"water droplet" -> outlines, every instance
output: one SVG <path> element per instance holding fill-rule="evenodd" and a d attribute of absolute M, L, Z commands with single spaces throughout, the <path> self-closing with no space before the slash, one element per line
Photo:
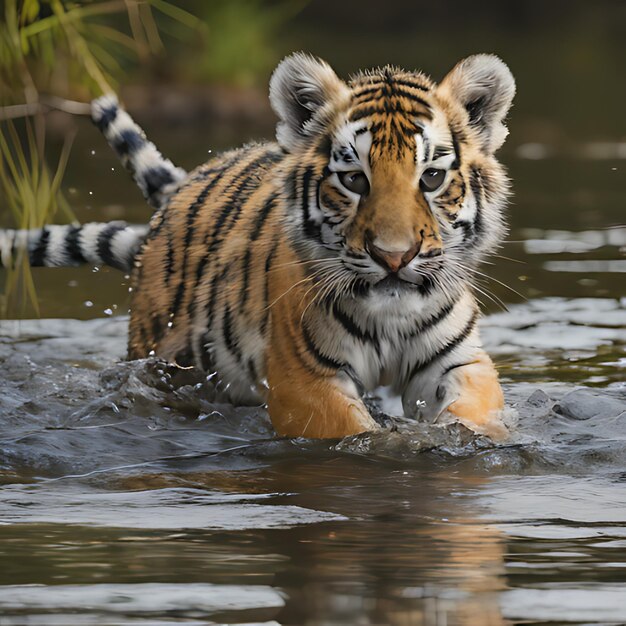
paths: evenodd
<path fill-rule="evenodd" d="M 172 320 L 171 322 L 170 320 L 167 324 L 168 329 L 169 328 L 172 328 L 173 324 Z"/>
<path fill-rule="evenodd" d="M 113 312 L 111 308 L 108 308 L 103 311 L 105 315 L 109 316 L 113 315 Z"/>
<path fill-rule="evenodd" d="M 130 294 L 133 290 L 133 288 L 131 287 L 130 288 L 129 286 L 128 291 Z"/>
<path fill-rule="evenodd" d="M 89 191 L 89 193 L 88 191 L 89 195 L 93 195 L 93 191 Z"/>
<path fill-rule="evenodd" d="M 92 149 L 90 153 L 92 154 L 90 155 L 94 155 L 96 154 L 95 150 Z"/>
<path fill-rule="evenodd" d="M 155 356 L 155 352 L 156 351 L 152 350 L 148 353 L 148 356 L 152 357 Z"/>
<path fill-rule="evenodd" d="M 115 168 L 113 167 L 111 167 L 111 171 L 115 171 Z"/>
<path fill-rule="evenodd" d="M 93 307 L 93 302 L 89 300 L 88 300 L 84 302 L 84 306 L 89 308 Z"/>
<path fill-rule="evenodd" d="M 92 268 L 92 272 L 95 273 L 99 272 L 100 270 L 99 266 L 95 266 Z"/>

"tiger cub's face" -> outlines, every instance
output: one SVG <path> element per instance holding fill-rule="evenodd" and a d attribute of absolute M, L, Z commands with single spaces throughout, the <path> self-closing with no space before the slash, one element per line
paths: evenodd
<path fill-rule="evenodd" d="M 280 119 L 276 139 L 285 150 L 297 156 L 302 165 L 292 183 L 293 223 L 300 246 L 311 257 L 335 258 L 345 272 L 374 288 L 394 292 L 410 290 L 429 291 L 434 285 L 448 290 L 469 280 L 478 261 L 497 246 L 505 231 L 501 213 L 509 191 L 505 172 L 493 155 L 508 134 L 503 122 L 515 92 L 514 80 L 507 66 L 493 55 L 476 55 L 459 62 L 438 86 L 422 73 L 411 73 L 389 67 L 358 75 L 348 82 L 341 81 L 326 63 L 303 54 L 295 54 L 281 63 L 272 77 L 269 97 Z"/>

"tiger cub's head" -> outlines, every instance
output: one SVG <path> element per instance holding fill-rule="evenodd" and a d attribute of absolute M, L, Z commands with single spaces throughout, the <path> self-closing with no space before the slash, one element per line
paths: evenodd
<path fill-rule="evenodd" d="M 480 54 L 461 60 L 438 85 L 424 74 L 387 67 L 359 74 L 344 83 L 325 62 L 304 54 L 294 54 L 280 63 L 271 80 L 270 101 L 279 118 L 277 140 L 283 149 L 296 157 L 285 181 L 285 191 L 292 205 L 292 233 L 301 250 L 310 257 L 332 257 L 357 282 L 383 289 L 428 291 L 434 287 L 447 289 L 469 280 L 477 262 L 498 245 L 505 231 L 502 212 L 508 193 L 508 182 L 504 169 L 493 155 L 508 135 L 504 122 L 515 92 L 514 78 L 506 65 L 495 55 Z"/>

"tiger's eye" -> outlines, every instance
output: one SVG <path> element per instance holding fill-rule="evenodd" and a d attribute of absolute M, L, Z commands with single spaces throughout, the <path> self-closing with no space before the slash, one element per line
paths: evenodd
<path fill-rule="evenodd" d="M 342 185 L 348 190 L 360 195 L 364 195 L 368 193 L 370 188 L 367 176 L 362 171 L 354 171 L 350 172 L 342 172 L 338 174 L 339 179 Z"/>
<path fill-rule="evenodd" d="M 430 192 L 434 191 L 442 185 L 446 176 L 446 170 L 430 168 L 425 170 L 420 180 L 420 186 L 423 191 Z"/>

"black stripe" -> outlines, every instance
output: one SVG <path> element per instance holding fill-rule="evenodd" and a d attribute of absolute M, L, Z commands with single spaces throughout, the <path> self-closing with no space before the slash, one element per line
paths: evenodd
<path fill-rule="evenodd" d="M 379 83 L 373 86 L 369 86 L 366 88 L 353 94 L 353 100 L 362 100 L 363 98 L 367 99 L 375 94 L 380 94 L 380 92 L 383 87 L 383 83 Z"/>
<path fill-rule="evenodd" d="M 252 227 L 250 238 L 251 242 L 256 241 L 260 235 L 263 226 L 269 215 L 274 207 L 279 194 L 275 191 L 267 200 L 256 218 Z"/>
<path fill-rule="evenodd" d="M 386 111 L 382 108 L 378 106 L 374 106 L 370 105 L 359 108 L 352 112 L 350 116 L 350 121 L 357 121 L 364 118 L 377 114 L 384 114 Z"/>
<path fill-rule="evenodd" d="M 98 119 L 92 118 L 92 121 L 101 132 L 105 133 L 108 128 L 112 122 L 116 119 L 118 110 L 119 108 L 117 104 L 114 104 L 102 110 Z"/>
<path fill-rule="evenodd" d="M 308 238 L 318 240 L 320 236 L 320 226 L 311 220 L 309 201 L 310 203 L 310 184 L 313 177 L 313 167 L 309 165 L 305 170 L 302 176 L 301 203 L 301 207 L 303 218 L 304 233 Z M 318 184 L 318 192 L 319 190 L 319 183 Z"/>
<path fill-rule="evenodd" d="M 371 343 L 378 348 L 379 346 L 379 339 L 376 332 L 377 331 L 371 332 L 369 330 L 360 328 L 356 323 L 349 315 L 339 308 L 339 303 L 335 300 L 332 306 L 332 312 L 334 317 L 340 324 L 348 334 L 365 343 Z"/>
<path fill-rule="evenodd" d="M 426 161 L 430 160 L 430 141 L 427 136 L 423 135 L 422 136 L 424 153 L 425 159 Z"/>
<path fill-rule="evenodd" d="M 393 81 L 396 85 L 400 85 L 406 87 L 412 88 L 417 90 L 429 92 L 430 91 L 430 87 L 425 86 L 406 78 L 400 78 L 398 77 L 393 79 Z"/>
<path fill-rule="evenodd" d="M 128 156 L 137 151 L 147 143 L 147 140 L 136 129 L 125 129 L 110 140 L 110 142 L 113 148 L 120 157 Z"/>
<path fill-rule="evenodd" d="M 456 220 L 452 225 L 454 229 L 462 228 L 464 232 L 464 242 L 470 242 L 473 238 L 474 234 L 473 225 L 472 223 L 466 220 Z"/>
<path fill-rule="evenodd" d="M 425 331 L 428 330 L 441 322 L 451 313 L 456 303 L 454 302 L 449 302 L 436 313 L 428 319 L 421 322 L 413 329 L 409 333 L 405 335 L 405 339 L 411 339 L 421 334 Z"/>
<path fill-rule="evenodd" d="M 151 339 L 155 344 L 159 342 L 162 337 L 163 326 L 161 322 L 158 312 L 153 312 L 151 319 L 151 325 L 152 335 Z"/>
<path fill-rule="evenodd" d="M 166 255 L 165 259 L 164 276 L 165 285 L 168 286 L 172 275 L 174 271 L 174 244 L 171 230 L 168 230 L 167 234 Z"/>
<path fill-rule="evenodd" d="M 435 289 L 436 285 L 433 279 L 427 276 L 424 276 L 421 284 L 416 285 L 418 293 L 423 297 L 429 296 L 432 292 Z"/>
<path fill-rule="evenodd" d="M 264 269 L 264 294 L 263 303 L 264 301 L 263 316 L 260 325 L 260 331 L 262 335 L 265 333 L 270 313 L 269 306 L 270 308 L 269 297 L 269 280 L 274 256 L 278 247 L 278 243 L 276 241 L 266 259 Z"/>
<path fill-rule="evenodd" d="M 318 194 L 321 203 L 328 209 L 337 213 L 341 213 L 343 207 L 336 203 L 330 196 L 328 192 L 324 192 L 323 194 Z M 326 221 L 326 218 L 323 220 Z"/>
<path fill-rule="evenodd" d="M 477 239 L 483 234 L 484 228 L 482 210 L 483 189 L 480 170 L 475 167 L 471 167 L 470 183 L 470 187 L 475 198 L 476 204 L 476 213 L 474 219 L 474 238 Z"/>
<path fill-rule="evenodd" d="M 254 361 L 252 357 L 248 358 L 247 366 L 249 374 L 249 375 L 252 381 L 256 384 L 258 378 Z"/>
<path fill-rule="evenodd" d="M 343 365 L 343 363 L 337 361 L 323 354 L 316 346 L 307 328 L 305 322 L 301 326 L 303 338 L 305 342 L 308 351 L 322 367 L 335 370 L 340 369 Z"/>
<path fill-rule="evenodd" d="M 251 267 L 252 255 L 252 251 L 250 246 L 248 246 L 243 259 L 242 282 L 240 293 L 239 305 L 241 310 L 243 310 L 247 302 L 249 293 L 249 275 Z"/>
<path fill-rule="evenodd" d="M 112 254 L 111 245 L 113 237 L 120 231 L 125 229 L 127 225 L 122 222 L 112 222 L 104 227 L 98 235 L 96 248 L 98 256 L 103 263 L 112 267 L 123 270 L 128 269 L 126 264 L 125 259 L 119 259 Z"/>
<path fill-rule="evenodd" d="M 212 326 L 218 287 L 220 286 L 220 282 L 225 279 L 228 272 L 228 265 L 219 272 L 217 272 L 213 275 L 209 292 L 209 297 L 206 304 L 205 311 L 207 315 L 207 330 Z"/>
<path fill-rule="evenodd" d="M 452 129 L 450 129 L 452 138 L 453 147 L 456 157 L 454 162 L 451 167 L 451 169 L 459 169 L 461 165 L 461 154 L 459 141 L 457 133 Z"/>
<path fill-rule="evenodd" d="M 152 167 L 145 171 L 141 176 L 137 176 L 139 184 L 143 184 L 145 188 L 145 192 L 148 200 L 152 203 L 154 195 L 161 193 L 164 187 L 171 184 L 176 181 L 171 168 L 161 165 L 160 166 Z"/>
<path fill-rule="evenodd" d="M 447 343 L 428 359 L 426 361 L 418 362 L 411 371 L 410 377 L 411 379 L 419 373 L 419 372 L 424 370 L 437 360 L 449 353 L 466 339 L 470 335 L 476 324 L 478 317 L 478 311 L 475 310 L 470 319 L 462 331 L 455 337 Z"/>
<path fill-rule="evenodd" d="M 442 377 L 447 374 L 451 371 L 460 367 L 463 367 L 477 363 L 478 361 L 470 361 L 468 362 L 456 363 L 445 368 L 442 374 Z"/>
<path fill-rule="evenodd" d="M 330 136 L 323 136 L 319 142 L 315 150 L 316 154 L 326 158 L 327 161 L 331 151 L 332 145 L 332 140 Z"/>
<path fill-rule="evenodd" d="M 50 231 L 44 227 L 41 231 L 39 239 L 36 245 L 30 253 L 30 265 L 34 267 L 40 267 L 45 265 L 48 242 L 49 244 Z"/>
<path fill-rule="evenodd" d="M 422 98 L 405 90 L 395 90 L 396 95 L 407 99 L 413 102 L 420 104 L 430 113 L 431 109 L 429 103 Z"/>
<path fill-rule="evenodd" d="M 205 305 L 206 321 L 206 329 L 201 338 L 201 343 L 200 347 L 202 351 L 201 356 L 201 360 L 204 370 L 208 371 L 211 364 L 210 353 L 204 346 L 209 342 L 211 329 L 215 310 L 218 289 L 222 280 L 224 280 L 228 272 L 228 265 L 220 271 L 216 271 L 212 277 L 209 292 L 209 296 Z"/>
<path fill-rule="evenodd" d="M 82 226 L 71 226 L 68 231 L 65 237 L 65 254 L 71 263 L 75 265 L 84 264 L 86 260 L 82 253 L 82 250 L 80 241 L 80 237 L 82 230 Z"/>
<path fill-rule="evenodd" d="M 243 356 L 238 344 L 238 340 L 234 337 L 233 328 L 233 321 L 231 315 L 230 307 L 227 304 L 225 307 L 222 326 L 223 326 L 223 332 L 224 342 L 227 348 L 240 364 Z"/>

